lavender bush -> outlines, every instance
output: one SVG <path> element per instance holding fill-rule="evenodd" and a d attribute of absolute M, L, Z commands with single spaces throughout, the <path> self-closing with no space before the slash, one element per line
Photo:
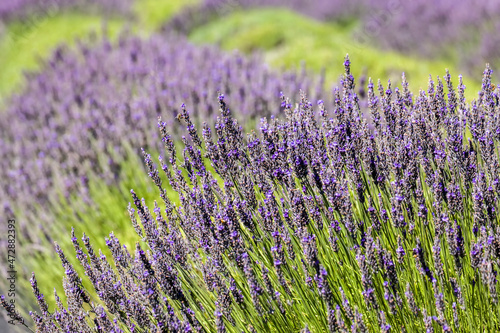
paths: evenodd
<path fill-rule="evenodd" d="M 371 120 L 362 116 L 348 57 L 341 89 L 335 90 L 333 106 L 319 100 L 316 107 L 303 94 L 294 108 L 289 98 L 281 97 L 284 117 L 262 118 L 259 133 L 251 132 L 244 136 L 240 124 L 232 117 L 224 95 L 219 95 L 219 116 L 213 129 L 205 123 L 199 132 L 186 110 L 178 118 L 185 123 L 189 139 L 184 139 L 184 149 L 179 153 L 164 121 L 157 122 L 167 156 L 160 156 L 157 168 L 150 154 L 143 151 L 144 162 L 161 199 L 150 208 L 132 189 L 129 210 L 132 224 L 141 240 L 131 252 L 111 233 L 106 241 L 113 261 L 94 250 L 87 235 L 82 236 L 83 247 L 73 232 L 72 239 L 76 254 L 95 290 L 84 290 L 81 279 L 60 246 L 54 247 L 67 273 L 63 281 L 68 306 L 58 300 L 56 308 L 50 311 L 33 274 L 31 282 L 41 310 L 32 314 L 38 332 L 151 332 L 370 332 L 499 331 L 497 271 L 500 256 L 497 205 L 499 189 L 499 88 L 491 85 L 491 68 L 484 70 L 483 84 L 477 100 L 466 104 L 461 77 L 456 88 L 448 73 L 442 78 L 430 79 L 428 89 L 413 96 L 403 75 L 402 88 L 368 82 L 367 94 Z M 173 204 L 165 190 L 166 182 L 180 195 L 180 205 Z"/>
<path fill-rule="evenodd" d="M 17 19 L 25 20 L 29 19 L 33 16 L 46 15 L 63 9 L 76 8 L 86 10 L 99 8 L 99 12 L 105 11 L 109 13 L 130 13 L 131 7 L 133 0 L 10 0 L 0 2 L 0 21 L 5 22 Z"/>
<path fill-rule="evenodd" d="M 353 37 L 363 43 L 372 43 L 376 41 L 377 46 L 390 48 L 412 55 L 416 53 L 429 57 L 453 58 L 470 74 L 476 73 L 487 62 L 500 63 L 500 52 L 496 46 L 498 23 L 500 16 L 500 2 L 493 0 L 482 1 L 474 4 L 466 0 L 445 0 L 437 1 L 421 0 L 415 1 L 349 0 L 294 0 L 290 1 L 276 0 L 206 0 L 197 6 L 187 7 L 165 25 L 164 30 L 169 31 L 173 29 L 187 33 L 215 18 L 241 8 L 264 7 L 286 7 L 308 16 L 324 21 L 332 20 L 350 22 L 359 20 L 359 27 L 354 30 Z"/>
<path fill-rule="evenodd" d="M 361 15 L 367 11 L 366 0 L 347 1 L 343 0 L 316 0 L 312 1 L 302 0 L 282 1 L 284 0 L 271 0 L 267 1 L 259 0 L 204 0 L 200 4 L 185 7 L 169 21 L 165 23 L 164 31 L 176 30 L 186 34 L 198 26 L 208 23 L 213 19 L 222 15 L 228 14 L 236 10 L 244 8 L 263 7 L 283 7 L 290 8 L 298 12 L 316 19 L 322 20 L 343 19 L 341 20 L 352 19 Z"/>

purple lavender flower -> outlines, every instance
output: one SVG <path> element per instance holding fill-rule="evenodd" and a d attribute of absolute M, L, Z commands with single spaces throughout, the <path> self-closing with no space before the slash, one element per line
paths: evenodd
<path fill-rule="evenodd" d="M 416 248 L 413 249 L 413 253 L 415 258 L 415 262 L 421 274 L 425 274 L 430 281 L 434 279 L 433 275 L 426 261 L 424 252 L 420 242 L 419 238 L 416 239 L 417 243 Z"/>

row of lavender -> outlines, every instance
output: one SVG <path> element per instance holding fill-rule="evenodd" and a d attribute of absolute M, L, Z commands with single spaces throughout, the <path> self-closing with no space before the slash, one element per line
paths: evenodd
<path fill-rule="evenodd" d="M 24 214 L 19 230 L 28 241 L 39 242 L 39 226 L 52 221 L 52 214 L 41 214 L 40 209 L 50 213 L 49 204 L 61 196 L 68 198 L 73 194 L 81 195 L 88 203 L 88 182 L 91 175 L 95 175 L 109 185 L 118 184 L 121 180 L 121 165 L 131 146 L 137 153 L 141 147 L 158 151 L 161 147 L 159 137 L 150 121 L 162 114 L 180 143 L 175 117 L 181 112 L 180 104 L 186 101 L 197 124 L 203 120 L 214 123 L 216 111 L 210 102 L 219 91 L 224 91 L 238 107 L 237 119 L 247 120 L 280 112 L 279 91 L 294 92 L 315 86 L 321 91 L 322 82 L 314 83 L 303 73 L 287 72 L 280 75 L 268 69 L 257 56 L 246 58 L 236 53 L 228 54 L 211 47 L 196 48 L 181 37 L 154 36 L 147 40 L 124 36 L 115 45 L 105 39 L 90 44 L 82 43 L 75 52 L 64 48 L 56 50 L 43 71 L 28 76 L 26 89 L 10 101 L 8 109 L 0 113 L 0 202 L 7 212 L 22 210 Z"/>
<path fill-rule="evenodd" d="M 413 96 L 404 77 L 401 89 L 369 82 L 367 92 L 373 130 L 361 114 L 349 60 L 345 60 L 346 75 L 331 107 L 319 100 L 316 108 L 303 94 L 295 107 L 282 96 L 283 117 L 262 118 L 259 134 L 249 133 L 245 139 L 239 123 L 232 118 L 224 95 L 219 96 L 220 114 L 213 129 L 205 123 L 200 133 L 184 108 L 179 118 L 185 122 L 190 139 L 185 139 L 182 154 L 178 154 L 167 124 L 159 120 L 158 124 L 167 156 L 159 159 L 159 170 L 146 152 L 142 152 L 151 178 L 159 190 L 161 201 L 151 209 L 131 190 L 134 207 L 128 206 L 132 224 L 145 245 L 137 243 L 134 255 L 111 234 L 107 240 L 115 267 L 102 255 L 98 255 L 84 234 L 82 247 L 74 233 L 72 237 L 77 256 L 101 301 L 93 300 L 62 249 L 55 247 L 65 269 L 64 289 L 68 300 L 67 308 L 61 301 L 51 313 L 33 275 L 32 284 L 41 312 L 32 314 L 38 332 L 91 332 L 95 329 L 104 332 L 298 332 L 372 332 L 497 331 L 500 326 L 497 274 L 500 256 L 500 239 L 498 217 L 500 119 L 499 89 L 491 84 L 491 69 L 486 68 L 478 100 L 466 105 L 462 80 L 455 89 L 449 74 L 435 82 L 430 80 L 428 89 Z M 165 178 L 182 199 L 180 205 L 173 204 L 165 191 Z"/>
<path fill-rule="evenodd" d="M 440 56 L 457 57 L 463 67 L 471 74 L 479 71 L 485 62 L 500 62 L 499 38 L 497 33 L 500 29 L 500 2 L 493 0 L 486 0 L 473 4 L 467 0 L 445 0 L 437 1 L 423 0 L 411 1 L 395 0 L 391 1 L 353 0 L 294 0 L 290 1 L 274 0 L 204 0 L 201 5 L 188 7 L 166 24 L 165 30 L 175 29 L 187 33 L 197 26 L 204 24 L 215 17 L 219 17 L 239 8 L 256 7 L 286 7 L 320 20 L 346 20 L 359 19 L 361 26 L 354 34 L 360 43 L 368 43 L 377 41 L 377 46 L 387 47 L 410 54 L 419 53 L 425 56 Z"/>
<path fill-rule="evenodd" d="M 9 0 L 0 2 L 0 22 L 7 22 L 13 20 L 28 20 L 35 16 L 37 17 L 42 16 L 52 15 L 63 9 L 76 8 L 84 10 L 88 10 L 90 8 L 99 8 L 99 11 L 105 11 L 111 13 L 130 13 L 132 2 L 132 0 L 59 0 Z"/>

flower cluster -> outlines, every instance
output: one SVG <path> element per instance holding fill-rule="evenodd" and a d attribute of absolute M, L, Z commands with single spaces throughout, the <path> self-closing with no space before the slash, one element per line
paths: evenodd
<path fill-rule="evenodd" d="M 262 118 L 259 134 L 252 132 L 244 136 L 223 95 L 219 95 L 219 114 L 213 131 L 205 124 L 201 137 L 186 112 L 182 117 L 191 139 L 185 139 L 182 156 L 173 148 L 163 121 L 158 120 L 169 163 L 160 158 L 161 174 L 146 151 L 143 155 L 151 178 L 158 188 L 162 200 L 151 209 L 132 191 L 131 217 L 142 243 L 137 243 L 134 255 L 111 234 L 106 241 L 114 260 L 114 268 L 105 256 L 96 254 L 85 235 L 82 239 L 86 250 L 73 238 L 76 253 L 95 289 L 89 292 L 81 288 L 81 280 L 58 246 L 57 251 L 66 270 L 65 287 L 69 306 L 59 305 L 50 313 L 33 279 L 32 284 L 42 312 L 32 314 L 39 332 L 81 331 L 132 332 L 156 331 L 167 332 L 388 332 L 393 330 L 406 332 L 461 331 L 497 331 L 500 319 L 498 311 L 497 278 L 500 255 L 500 241 L 497 212 L 499 187 L 499 89 L 491 86 L 491 69 L 486 69 L 478 99 L 466 105 L 461 78 L 456 89 L 449 75 L 429 81 L 428 90 L 412 95 L 403 76 L 403 88 L 369 82 L 367 91 L 372 119 L 362 117 L 348 58 L 342 87 L 334 91 L 335 105 L 330 109 L 320 100 L 315 107 L 303 93 L 295 108 L 287 97 L 281 96 L 284 117 Z M 178 206 L 166 196 L 161 179 L 167 179 L 180 197 Z M 101 301 L 88 297 L 93 292 Z"/>

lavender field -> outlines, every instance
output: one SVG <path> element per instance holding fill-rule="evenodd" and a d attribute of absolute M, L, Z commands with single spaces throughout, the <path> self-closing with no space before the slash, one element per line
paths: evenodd
<path fill-rule="evenodd" d="M 21 0 L 0 5 L 0 209 L 4 222 L 0 224 L 0 304 L 4 321 L 1 332 L 495 332 L 500 330 L 497 276 L 500 264 L 500 226 L 497 214 L 500 189 L 500 87 L 496 70 L 500 60 L 495 41 L 500 8 L 495 0 L 473 5 L 466 1 L 301 1 L 206 0 L 202 1 L 126 0 Z"/>

